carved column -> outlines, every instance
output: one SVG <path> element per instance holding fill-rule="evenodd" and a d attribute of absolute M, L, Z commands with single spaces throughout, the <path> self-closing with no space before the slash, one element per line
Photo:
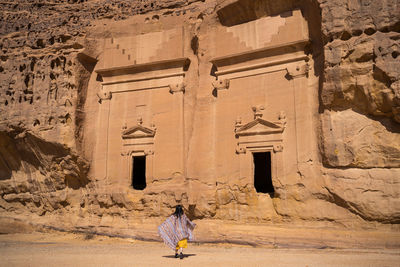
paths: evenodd
<path fill-rule="evenodd" d="M 225 119 L 223 114 L 231 109 L 231 104 L 228 97 L 229 92 L 230 80 L 219 76 L 217 80 L 212 82 L 213 90 L 213 94 L 217 100 L 215 106 L 215 111 L 216 117 L 214 118 L 216 126 L 218 127 L 214 127 L 214 135 L 213 133 L 215 152 L 215 165 L 216 175 L 220 180 L 216 182 L 226 182 L 226 173 L 229 173 L 229 160 L 226 156 L 221 148 L 227 146 L 227 141 L 225 137 L 227 133 L 225 129 L 230 129 L 232 126 L 232 122 Z"/>
<path fill-rule="evenodd" d="M 185 172 L 185 167 L 184 169 L 185 164 L 184 149 L 185 145 L 184 134 L 184 100 L 185 84 L 183 83 L 178 83 L 176 84 L 170 84 L 169 87 L 169 91 L 173 96 L 174 108 L 175 106 L 178 111 L 177 118 L 177 143 L 179 147 L 179 151 L 181 158 L 179 165 L 179 170 L 176 170 L 181 173 L 186 177 Z"/>
<path fill-rule="evenodd" d="M 153 171 L 154 161 L 154 150 L 152 149 L 148 149 L 144 151 L 144 153 L 146 157 L 146 178 L 148 183 L 152 183 L 154 179 Z"/>
<path fill-rule="evenodd" d="M 245 147 L 241 146 L 238 145 L 236 148 L 236 152 L 239 157 L 239 169 L 240 175 L 239 179 L 243 179 L 247 180 L 250 185 L 252 182 L 251 177 L 252 177 L 251 173 L 251 169 L 248 168 L 251 166 L 248 162 L 251 162 L 250 155 L 251 157 L 251 153 L 245 153 L 247 152 Z"/>
<path fill-rule="evenodd" d="M 97 93 L 99 105 L 98 126 L 96 128 L 101 130 L 96 134 L 96 144 L 95 159 L 94 161 L 97 166 L 94 169 L 94 177 L 101 179 L 107 179 L 107 166 L 108 160 L 107 162 L 108 152 L 108 136 L 109 120 L 110 104 L 112 97 L 111 92 L 102 90 L 101 92 Z"/>
<path fill-rule="evenodd" d="M 312 114 L 310 109 L 311 102 L 307 76 L 308 77 L 309 66 L 307 62 L 303 61 L 289 65 L 287 68 L 287 77 L 291 82 L 293 89 L 293 93 L 295 97 L 295 111 L 297 147 L 296 146 L 297 154 L 297 163 L 308 161 L 311 157 L 312 142 L 315 141 L 312 133 L 314 130 L 312 123 Z"/>
<path fill-rule="evenodd" d="M 121 151 L 122 161 L 122 176 L 126 179 L 121 179 L 122 184 L 123 184 L 126 186 L 130 186 L 131 184 L 131 163 L 132 159 L 128 151 L 123 151 L 122 153 Z"/>
<path fill-rule="evenodd" d="M 276 145 L 273 145 L 273 151 L 272 149 L 273 155 L 272 160 L 273 160 L 272 164 L 273 172 L 276 175 L 273 175 L 272 180 L 275 187 L 280 184 L 283 183 L 282 178 L 284 177 L 285 171 L 284 160 L 282 150 L 283 152 L 283 146 L 280 144 Z"/>

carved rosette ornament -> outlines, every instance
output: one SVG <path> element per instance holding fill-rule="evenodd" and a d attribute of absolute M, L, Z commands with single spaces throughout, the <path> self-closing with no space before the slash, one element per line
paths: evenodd
<path fill-rule="evenodd" d="M 172 94 L 180 92 L 184 93 L 185 91 L 185 83 L 178 83 L 174 84 L 169 84 L 169 92 Z"/>
<path fill-rule="evenodd" d="M 215 89 L 219 90 L 228 89 L 230 84 L 230 81 L 227 79 L 218 79 L 220 80 L 213 81 L 212 84 Z"/>
<path fill-rule="evenodd" d="M 273 151 L 276 152 L 282 152 L 283 150 L 283 145 L 279 144 L 280 145 L 273 145 Z"/>

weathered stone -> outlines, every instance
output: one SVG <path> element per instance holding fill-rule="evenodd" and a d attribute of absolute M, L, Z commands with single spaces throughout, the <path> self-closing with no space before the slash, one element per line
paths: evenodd
<path fill-rule="evenodd" d="M 345 111 L 333 112 L 326 111 L 322 116 L 322 129 L 324 149 L 325 163 L 330 166 L 335 167 L 347 167 L 370 168 L 379 167 L 400 168 L 400 127 L 397 125 L 390 126 L 391 123 L 389 119 L 374 120 L 350 110 Z"/>
<path fill-rule="evenodd" d="M 360 35 L 362 36 L 352 38 L 348 41 L 336 40 L 330 43 L 325 46 L 326 64 L 326 83 L 322 92 L 321 97 L 323 103 L 326 108 L 337 109 L 353 108 L 365 114 L 394 117 L 398 108 L 395 99 L 396 91 L 395 87 L 398 81 L 400 75 L 398 71 L 400 66 L 396 56 L 400 50 L 399 44 L 398 40 L 400 36 L 398 33 L 382 33 L 378 32 L 372 36 Z"/>
<path fill-rule="evenodd" d="M 400 174 L 399 170 L 381 169 L 376 168 L 365 170 L 354 169 L 344 170 L 327 170 L 323 177 L 325 184 L 325 188 L 328 192 L 326 200 L 336 204 L 368 221 L 378 221 L 388 223 L 399 224 L 400 214 L 396 207 L 399 203 L 400 188 L 398 178 Z"/>

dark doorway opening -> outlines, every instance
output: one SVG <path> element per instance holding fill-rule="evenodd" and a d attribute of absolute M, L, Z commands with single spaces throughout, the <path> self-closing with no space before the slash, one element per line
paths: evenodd
<path fill-rule="evenodd" d="M 273 194 L 274 192 L 274 188 L 272 183 L 271 164 L 271 152 L 256 152 L 258 153 L 253 153 L 254 171 L 254 185 L 257 192 L 262 193 L 268 193 Z"/>
<path fill-rule="evenodd" d="M 137 190 L 143 190 L 146 186 L 146 157 L 144 156 L 135 156 L 133 157 L 132 158 L 132 173 L 131 177 L 132 181 L 132 187 Z"/>

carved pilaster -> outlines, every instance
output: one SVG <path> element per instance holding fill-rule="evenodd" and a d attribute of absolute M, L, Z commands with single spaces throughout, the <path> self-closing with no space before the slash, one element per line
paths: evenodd
<path fill-rule="evenodd" d="M 212 84 L 214 88 L 218 90 L 227 89 L 229 88 L 230 82 L 228 79 L 220 79 L 216 81 L 212 81 L 214 82 Z"/>
<path fill-rule="evenodd" d="M 185 91 L 185 84 L 183 83 L 178 83 L 174 84 L 169 84 L 169 92 L 172 94 L 179 92 L 180 92 L 184 93 Z"/>
<path fill-rule="evenodd" d="M 307 63 L 303 63 L 301 64 L 291 65 L 287 66 L 286 71 L 287 69 L 287 76 L 291 79 L 302 77 L 308 75 L 309 67 Z"/>

